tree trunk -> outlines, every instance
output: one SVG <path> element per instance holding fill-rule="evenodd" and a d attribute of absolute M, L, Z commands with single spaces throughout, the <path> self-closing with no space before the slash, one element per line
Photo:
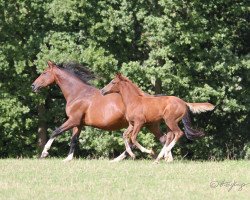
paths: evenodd
<path fill-rule="evenodd" d="M 161 94 L 162 92 L 162 83 L 161 79 L 157 78 L 156 78 L 154 87 L 155 93 L 156 94 Z"/>
<path fill-rule="evenodd" d="M 39 153 L 42 151 L 44 146 L 45 146 L 47 139 L 47 125 L 45 117 L 45 106 L 44 104 L 40 104 L 38 107 L 38 119 L 39 117 L 38 126 L 38 147 Z"/>

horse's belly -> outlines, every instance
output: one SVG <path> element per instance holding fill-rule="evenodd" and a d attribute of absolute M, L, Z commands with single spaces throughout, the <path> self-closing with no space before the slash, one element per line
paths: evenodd
<path fill-rule="evenodd" d="M 119 110 L 110 108 L 108 109 L 107 109 L 104 107 L 97 109 L 89 109 L 89 112 L 86 113 L 84 120 L 84 124 L 90 126 L 105 130 L 118 130 L 122 128 L 126 128 L 128 125 L 128 124 L 123 113 Z"/>

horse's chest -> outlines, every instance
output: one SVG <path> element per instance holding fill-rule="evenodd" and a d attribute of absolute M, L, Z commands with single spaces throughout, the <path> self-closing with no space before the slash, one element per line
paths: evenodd
<path fill-rule="evenodd" d="M 143 109 L 141 107 L 137 106 L 138 107 L 134 106 L 136 107 L 126 109 L 126 117 L 127 121 L 133 122 L 138 121 L 145 121 L 145 117 L 143 111 Z"/>

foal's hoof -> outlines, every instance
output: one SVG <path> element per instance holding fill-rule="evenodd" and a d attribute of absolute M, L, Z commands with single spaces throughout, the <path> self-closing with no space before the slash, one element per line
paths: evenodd
<path fill-rule="evenodd" d="M 169 158 L 165 159 L 166 162 L 169 163 L 173 162 L 173 158 Z"/>
<path fill-rule="evenodd" d="M 155 155 L 155 151 L 154 153 L 153 149 L 150 150 L 150 155 L 154 156 Z"/>
<path fill-rule="evenodd" d="M 136 156 L 133 154 L 132 153 L 131 158 L 134 160 Z"/>
<path fill-rule="evenodd" d="M 159 164 L 159 162 L 160 161 L 156 160 L 152 163 L 155 164 Z"/>
<path fill-rule="evenodd" d="M 47 152 L 42 152 L 41 156 L 39 157 L 41 158 L 45 158 L 50 154 Z"/>
<path fill-rule="evenodd" d="M 116 163 L 121 161 L 117 159 L 116 159 L 114 159 L 109 162 L 111 163 Z"/>

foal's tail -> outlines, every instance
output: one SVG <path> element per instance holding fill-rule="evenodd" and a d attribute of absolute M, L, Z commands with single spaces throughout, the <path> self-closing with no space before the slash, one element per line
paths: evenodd
<path fill-rule="evenodd" d="M 215 106 L 213 104 L 209 103 L 186 103 L 189 108 L 190 109 L 192 113 L 199 113 L 213 110 Z"/>
<path fill-rule="evenodd" d="M 209 103 L 186 103 L 189 109 L 188 110 L 182 119 L 183 125 L 184 123 L 185 131 L 184 129 L 185 134 L 188 139 L 193 140 L 197 138 L 199 138 L 205 135 L 205 133 L 201 131 L 193 129 L 191 126 L 191 122 L 189 113 L 190 111 L 194 113 L 199 113 L 213 110 L 215 106 Z"/>

